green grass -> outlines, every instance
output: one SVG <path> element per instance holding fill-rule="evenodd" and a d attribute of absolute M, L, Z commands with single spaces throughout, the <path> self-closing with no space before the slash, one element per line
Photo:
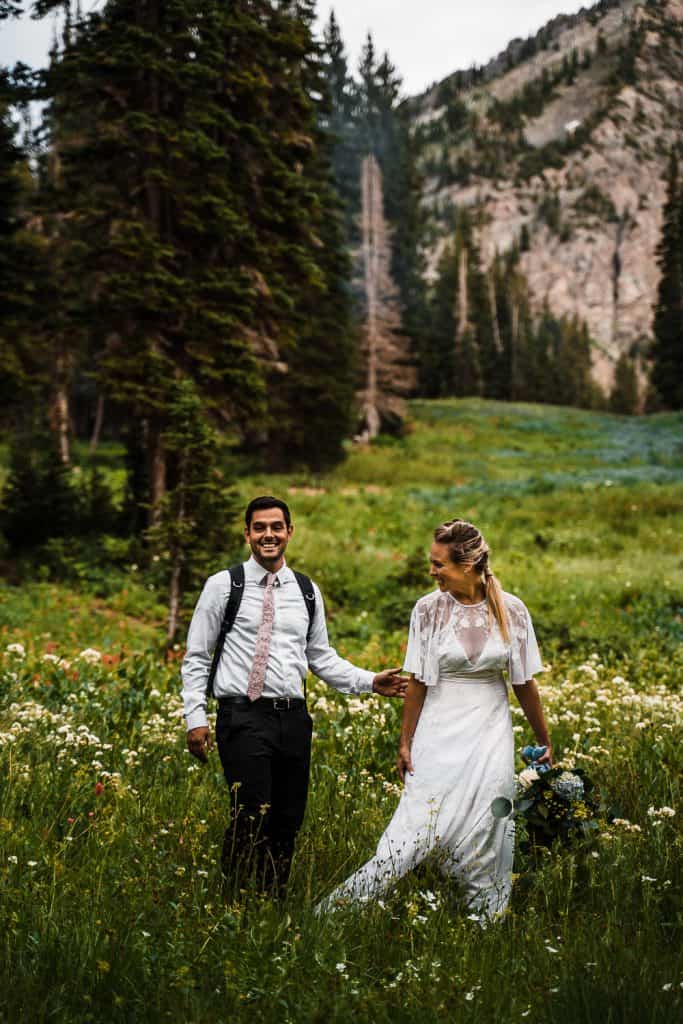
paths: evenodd
<path fill-rule="evenodd" d="M 556 752 L 591 772 L 616 815 L 632 824 L 607 826 L 589 848 L 555 852 L 535 865 L 518 854 L 512 905 L 503 922 L 483 932 L 458 909 L 456 893 L 429 869 L 402 882 L 384 905 L 314 918 L 310 907 L 370 853 L 398 800 L 393 766 L 400 708 L 375 698 L 351 703 L 314 681 L 309 686 L 316 731 L 311 796 L 287 902 L 277 906 L 250 895 L 224 903 L 216 863 L 227 812 L 227 798 L 215 752 L 206 768 L 192 763 L 183 748 L 176 661 L 165 666 L 158 656 L 163 616 L 157 577 L 124 566 L 102 581 L 83 568 L 81 588 L 48 578 L 0 587 L 1 648 L 21 642 L 27 652 L 0 654 L 0 1019 L 61 1022 L 236 1021 L 414 1022 L 671 1022 L 683 1004 L 680 928 L 680 697 L 683 579 L 680 415 L 630 419 L 538 406 L 446 401 L 414 404 L 412 430 L 403 438 L 352 451 L 347 461 L 326 477 L 250 475 L 237 481 L 241 498 L 275 492 L 290 501 L 296 527 L 289 551 L 291 564 L 315 575 L 325 594 L 331 636 L 339 651 L 374 669 L 400 661 L 411 603 L 428 588 L 426 553 L 433 526 L 459 514 L 480 524 L 491 544 L 493 565 L 505 587 L 522 597 L 532 612 L 549 670 L 540 679 Z M 515 714 L 516 746 L 531 738 L 522 716 Z M 104 653 L 93 665 L 77 654 L 90 646 Z M 120 472 L 115 452 L 109 469 Z"/>

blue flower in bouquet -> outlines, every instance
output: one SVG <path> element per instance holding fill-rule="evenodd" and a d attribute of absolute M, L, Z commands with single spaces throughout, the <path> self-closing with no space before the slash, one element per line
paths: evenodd
<path fill-rule="evenodd" d="M 546 772 L 552 767 L 547 763 L 539 763 L 539 759 L 546 753 L 547 746 L 539 746 L 527 745 L 522 750 L 521 755 L 526 764 L 532 769 L 538 772 Z"/>
<path fill-rule="evenodd" d="M 550 787 L 558 796 L 569 803 L 582 800 L 585 788 L 582 778 L 573 772 L 565 770 L 558 776 L 549 780 Z"/>

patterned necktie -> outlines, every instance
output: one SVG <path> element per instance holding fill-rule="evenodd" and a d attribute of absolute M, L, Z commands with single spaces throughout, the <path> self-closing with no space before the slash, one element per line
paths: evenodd
<path fill-rule="evenodd" d="M 262 617 L 257 637 L 253 662 L 248 681 L 247 696 L 252 702 L 261 696 L 264 685 L 274 618 L 274 593 L 273 589 L 276 576 L 273 572 L 266 575 L 266 586 L 263 600 Z"/>

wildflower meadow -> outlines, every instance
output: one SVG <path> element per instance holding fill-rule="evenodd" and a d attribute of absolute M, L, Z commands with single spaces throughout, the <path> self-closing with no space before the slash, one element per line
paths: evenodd
<path fill-rule="evenodd" d="M 683 1012 L 680 787 L 683 555 L 682 418 L 672 415 L 630 419 L 564 409 L 474 401 L 415 402 L 408 434 L 351 451 L 345 463 L 327 476 L 240 477 L 235 484 L 241 498 L 272 492 L 290 501 L 296 530 L 288 551 L 290 564 L 314 576 L 325 595 L 331 639 L 341 654 L 375 671 L 401 662 L 411 604 L 430 588 L 426 555 L 433 526 L 457 514 L 478 523 L 491 545 L 493 567 L 506 589 L 518 594 L 531 610 L 546 667 L 538 679 L 562 779 L 588 777 L 595 788 L 590 806 L 576 790 L 575 812 L 595 824 L 554 845 L 530 845 L 524 816 L 518 816 L 514 894 L 507 914 L 485 929 L 459 905 L 457 891 L 429 864 L 400 882 L 385 900 L 316 918 L 312 906 L 370 854 L 401 793 L 394 763 L 401 707 L 380 697 L 343 698 L 310 676 L 307 693 L 315 731 L 310 800 L 287 898 L 277 903 L 248 891 L 224 896 L 217 862 L 230 803 L 215 750 L 203 766 L 186 752 L 179 687 L 180 648 L 163 658 L 163 597 L 154 578 L 128 565 L 104 581 L 84 565 L 79 579 L 37 578 L 0 585 L 0 942 L 0 1020 L 40 1022 L 256 1021 L 396 1024 L 400 1022 L 671 1022 Z M 524 771 L 521 749 L 534 740 L 519 707 L 512 704 L 518 772 Z M 237 538 L 239 521 L 225 528 Z"/>

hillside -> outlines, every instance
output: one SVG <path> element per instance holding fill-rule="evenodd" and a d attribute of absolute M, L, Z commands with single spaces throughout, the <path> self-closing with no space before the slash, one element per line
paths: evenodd
<path fill-rule="evenodd" d="M 516 40 L 485 68 L 456 73 L 407 103 L 423 175 L 423 204 L 430 218 L 426 273 L 431 280 L 448 235 L 452 206 L 476 207 L 479 241 L 483 262 L 519 243 L 522 263 L 537 311 L 546 301 L 556 316 L 576 314 L 586 322 L 598 346 L 594 354 L 594 376 L 605 389 L 612 383 L 614 361 L 623 350 L 638 354 L 651 334 L 652 310 L 659 278 L 656 259 L 665 193 L 664 175 L 671 146 L 680 137 L 683 102 L 683 0 L 611 1 L 573 15 L 554 19 L 531 40 Z"/>

